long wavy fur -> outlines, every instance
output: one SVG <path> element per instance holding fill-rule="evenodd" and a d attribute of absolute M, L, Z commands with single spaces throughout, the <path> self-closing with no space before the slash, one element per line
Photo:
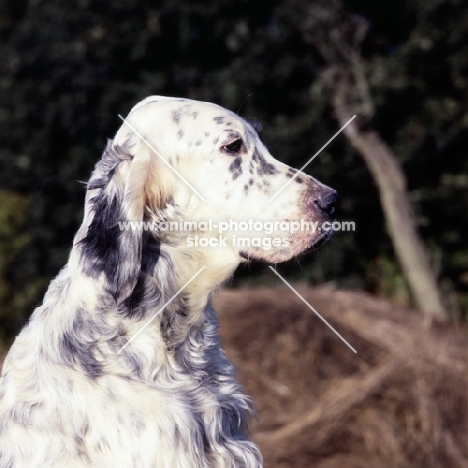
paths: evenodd
<path fill-rule="evenodd" d="M 129 137 L 122 145 L 110 141 L 88 184 L 83 224 L 77 233 L 68 263 L 52 282 L 41 306 L 36 309 L 6 358 L 0 388 L 0 468 L 69 467 L 134 468 L 259 468 L 262 464 L 258 448 L 247 440 L 247 423 L 251 404 L 234 378 L 234 369 L 219 346 L 216 314 L 211 306 L 211 290 L 219 284 L 207 285 L 195 282 L 159 313 L 139 338 L 119 352 L 128 341 L 176 292 L 197 258 L 166 244 L 153 231 L 119 230 L 120 221 L 142 221 L 161 216 L 171 201 L 171 178 L 137 139 Z"/>

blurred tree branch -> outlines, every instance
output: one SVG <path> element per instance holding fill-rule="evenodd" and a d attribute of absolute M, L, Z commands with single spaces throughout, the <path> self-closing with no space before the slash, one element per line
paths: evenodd
<path fill-rule="evenodd" d="M 378 188 L 382 208 L 396 255 L 406 277 L 417 305 L 428 316 L 443 320 L 448 319 L 443 299 L 421 238 L 418 234 L 410 204 L 406 183 L 406 177 L 393 151 L 383 140 L 377 131 L 370 129 L 369 123 L 374 114 L 375 110 L 365 70 L 365 62 L 361 53 L 361 47 L 368 29 L 368 23 L 364 18 L 341 11 L 339 2 L 332 2 L 332 7 L 314 5 L 309 11 L 303 25 L 303 30 L 306 40 L 315 46 L 325 61 L 325 69 L 322 75 L 323 81 L 332 90 L 334 113 L 342 126 L 356 113 L 359 117 L 348 126 L 344 132 L 357 152 L 364 160 Z"/>

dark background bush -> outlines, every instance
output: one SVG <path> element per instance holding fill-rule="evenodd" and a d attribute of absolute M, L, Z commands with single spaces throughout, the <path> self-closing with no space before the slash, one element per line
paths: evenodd
<path fill-rule="evenodd" d="M 317 45 L 305 40 L 303 26 L 310 4 L 339 15 L 356 14 L 368 19 L 370 27 L 361 51 L 376 114 L 370 123 L 393 149 L 405 170 L 418 224 L 454 313 L 464 315 L 468 307 L 468 257 L 466 212 L 468 197 L 468 103 L 468 9 L 458 0 L 363 1 L 245 0 L 114 1 L 0 0 L 1 71 L 0 88 L 0 329 L 6 339 L 16 332 L 41 297 L 49 281 L 66 261 L 73 235 L 82 217 L 84 187 L 79 182 L 87 179 L 108 138 L 112 137 L 121 123 L 117 114 L 126 114 L 134 103 L 150 94 L 174 95 L 215 102 L 246 116 L 264 121 L 264 138 L 273 155 L 292 166 L 301 167 L 338 128 L 330 104 L 331 96 L 320 77 L 326 65 Z M 334 280 L 341 287 L 371 291 L 404 302 L 411 301 L 387 236 L 375 185 L 360 158 L 341 135 L 306 170 L 339 191 L 343 197 L 340 218 L 356 221 L 357 232 L 338 234 L 333 244 L 318 254 L 312 254 L 282 267 L 287 274 L 314 283 Z M 239 270 L 235 282 L 261 281 L 264 265 Z M 334 40 L 324 27 L 323 42 Z"/>

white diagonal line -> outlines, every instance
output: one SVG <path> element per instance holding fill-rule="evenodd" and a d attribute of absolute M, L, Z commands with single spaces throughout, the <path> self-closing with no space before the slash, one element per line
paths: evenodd
<path fill-rule="evenodd" d="M 187 180 L 175 169 L 174 169 L 172 165 L 164 159 L 161 155 L 142 135 L 124 118 L 119 114 L 118 116 L 126 125 L 130 127 L 135 134 L 139 136 L 142 140 L 168 167 L 193 191 L 202 201 L 206 202 L 206 200 Z"/>
<path fill-rule="evenodd" d="M 350 119 L 349 119 L 347 123 L 342 126 L 338 132 L 337 132 L 314 154 L 315 155 L 308 160 L 296 174 L 273 195 L 269 200 L 269 203 L 290 184 L 303 170 L 306 166 L 326 148 L 355 118 L 357 116 L 355 115 Z"/>
<path fill-rule="evenodd" d="M 206 267 L 205 265 L 198 270 L 198 272 L 194 275 L 168 300 L 165 305 L 158 310 L 135 334 L 131 337 L 127 343 L 118 350 L 117 354 L 120 354 L 122 350 L 126 348 L 160 313 L 184 290 Z"/>
<path fill-rule="evenodd" d="M 324 317 L 304 299 L 286 280 L 271 266 L 268 267 L 288 286 L 304 303 L 304 304 L 316 314 L 334 333 L 350 348 L 353 352 L 357 354 L 357 351 L 338 333 L 336 329 L 331 326 Z"/>

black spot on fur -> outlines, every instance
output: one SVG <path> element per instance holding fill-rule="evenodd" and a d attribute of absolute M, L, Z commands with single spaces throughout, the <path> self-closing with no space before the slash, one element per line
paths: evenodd
<path fill-rule="evenodd" d="M 179 130 L 178 133 L 178 138 L 181 139 L 183 138 L 184 134 L 185 133 L 181 130 Z"/>
<path fill-rule="evenodd" d="M 121 305 L 123 309 L 123 315 L 126 317 L 135 317 L 141 318 L 141 305 L 144 299 L 146 292 L 146 275 L 142 272 L 138 277 L 136 284 L 131 294 L 123 301 Z"/>
<path fill-rule="evenodd" d="M 236 157 L 232 162 L 229 167 L 229 171 L 231 172 L 233 176 L 233 180 L 236 180 L 242 173 L 242 158 L 240 157 Z"/>
<path fill-rule="evenodd" d="M 172 118 L 174 122 L 178 124 L 180 121 L 180 120 L 182 113 L 182 108 L 183 110 L 182 106 L 181 108 L 172 111 Z"/>
<path fill-rule="evenodd" d="M 288 178 L 292 178 L 299 172 L 298 169 L 292 168 L 290 167 L 287 172 L 286 175 Z M 300 175 L 296 177 L 294 179 L 296 183 L 301 184 L 305 181 L 303 179 Z"/>
<path fill-rule="evenodd" d="M 146 428 L 145 420 L 137 413 L 135 413 L 131 415 L 131 417 L 130 424 L 132 428 L 134 433 L 138 435 L 141 434 L 142 430 Z"/>
<path fill-rule="evenodd" d="M 154 278 L 148 276 L 146 273 L 142 272 L 139 275 L 133 291 L 119 306 L 119 313 L 127 318 L 134 318 L 141 319 L 149 310 L 153 310 L 161 304 L 161 295 L 155 284 Z"/>
<path fill-rule="evenodd" d="M 115 173 L 116 167 L 114 167 L 114 168 L 110 170 L 109 175 L 104 178 L 100 178 L 90 181 L 89 182 L 87 186 L 87 190 L 102 189 L 104 189 L 107 185 L 110 179 L 113 175 Z"/>
<path fill-rule="evenodd" d="M 202 145 L 202 141 L 201 140 L 197 140 L 195 143 L 195 146 L 201 146 Z"/>
<path fill-rule="evenodd" d="M 225 130 L 223 131 L 227 133 L 227 137 L 229 140 L 233 140 L 233 141 L 238 139 L 242 139 L 242 137 L 240 133 L 232 130 Z"/>
<path fill-rule="evenodd" d="M 197 414 L 196 417 L 197 424 L 202 438 L 203 443 L 204 451 L 210 456 L 213 451 L 213 448 L 211 443 L 210 442 L 206 433 L 205 426 L 203 422 L 204 419 L 202 414 Z M 224 435 L 228 432 L 223 432 Z"/>
<path fill-rule="evenodd" d="M 221 116 L 217 117 L 214 117 L 213 120 L 219 125 L 224 123 L 225 121 L 225 117 Z"/>
<path fill-rule="evenodd" d="M 76 317 L 71 330 L 64 333 L 60 342 L 60 353 L 64 362 L 69 365 L 80 364 L 87 376 L 93 380 L 102 375 L 102 364 L 95 359 L 93 352 L 92 337 L 85 336 L 87 331 L 82 316 L 85 312 L 77 309 Z"/>
<path fill-rule="evenodd" d="M 292 178 L 298 171 L 297 169 L 289 167 L 288 172 L 287 171 L 286 175 L 288 178 Z"/>
<path fill-rule="evenodd" d="M 74 437 L 75 446 L 75 450 L 80 460 L 84 461 L 88 464 L 92 462 L 91 461 L 87 453 L 87 450 L 85 446 L 84 437 L 78 434 L 75 434 Z"/>
<path fill-rule="evenodd" d="M 177 314 L 182 317 L 188 317 L 189 313 L 189 310 L 187 306 L 183 304 L 180 307 L 176 309 L 176 314 Z"/>
<path fill-rule="evenodd" d="M 143 238 L 142 256 L 141 265 L 141 270 L 152 276 L 156 266 L 161 254 L 160 249 L 160 241 L 156 238 L 151 235 L 146 234 Z M 171 202 L 169 199 L 169 203 Z"/>
<path fill-rule="evenodd" d="M 93 198 L 91 202 L 94 215 L 93 219 L 89 226 L 87 234 L 80 242 L 83 248 L 82 262 L 85 273 L 93 277 L 98 277 L 103 271 L 109 281 L 113 282 L 116 274 L 116 265 L 120 262 L 119 249 L 120 240 L 123 232 L 119 229 L 118 222 L 120 219 L 120 204 L 115 196 L 111 201 L 103 191 Z"/>
<path fill-rule="evenodd" d="M 188 314 L 190 308 L 188 304 L 188 297 L 181 293 L 174 302 L 163 310 L 161 314 L 160 328 L 161 334 L 165 342 L 168 349 L 172 351 L 181 345 L 178 342 L 178 331 L 184 329 L 186 325 Z"/>
<path fill-rule="evenodd" d="M 120 203 L 115 196 L 111 199 L 102 191 L 92 199 L 91 203 L 94 214 L 86 235 L 80 242 L 82 247 L 81 264 L 84 274 L 97 279 L 103 272 L 107 280 L 107 290 L 116 297 L 129 290 L 125 286 L 131 285 L 137 278 L 136 274 L 140 267 L 141 234 L 134 230 L 121 230 L 119 224 L 122 219 Z"/>
<path fill-rule="evenodd" d="M 138 275 L 138 278 L 130 295 L 122 301 L 119 307 L 119 313 L 123 316 L 129 318 L 136 318 L 140 319 L 145 315 L 148 310 L 153 310 L 160 305 L 161 299 L 161 295 L 152 276 L 153 275 L 160 256 L 160 241 L 146 232 L 142 241 L 143 242 L 141 264 L 141 270 Z"/>
<path fill-rule="evenodd" d="M 256 149 L 253 155 L 253 160 L 257 162 L 258 164 L 257 170 L 257 174 L 260 176 L 277 174 L 279 172 L 273 164 L 266 161 L 266 160 L 261 153 L 257 150 Z"/>
<path fill-rule="evenodd" d="M 83 249 L 81 260 L 84 273 L 96 279 L 102 272 L 106 276 L 111 292 L 116 293 L 125 286 L 133 272 L 128 270 L 128 265 L 139 263 L 138 254 L 139 233 L 132 230 L 121 230 L 118 224 L 121 219 L 120 203 L 115 196 L 110 201 L 106 193 L 102 192 L 95 196 L 91 203 L 94 216 L 89 226 L 87 234 L 80 242 Z"/>
<path fill-rule="evenodd" d="M 181 432 L 177 423 L 175 423 L 174 430 L 174 440 L 176 441 L 177 445 L 180 444 L 180 443 L 182 439 Z"/>
<path fill-rule="evenodd" d="M 191 111 L 192 107 L 190 104 L 186 104 L 173 111 L 171 115 L 173 120 L 176 124 L 179 124 L 182 117 L 182 116 L 191 117 L 195 120 L 199 114 L 197 111 Z"/>

